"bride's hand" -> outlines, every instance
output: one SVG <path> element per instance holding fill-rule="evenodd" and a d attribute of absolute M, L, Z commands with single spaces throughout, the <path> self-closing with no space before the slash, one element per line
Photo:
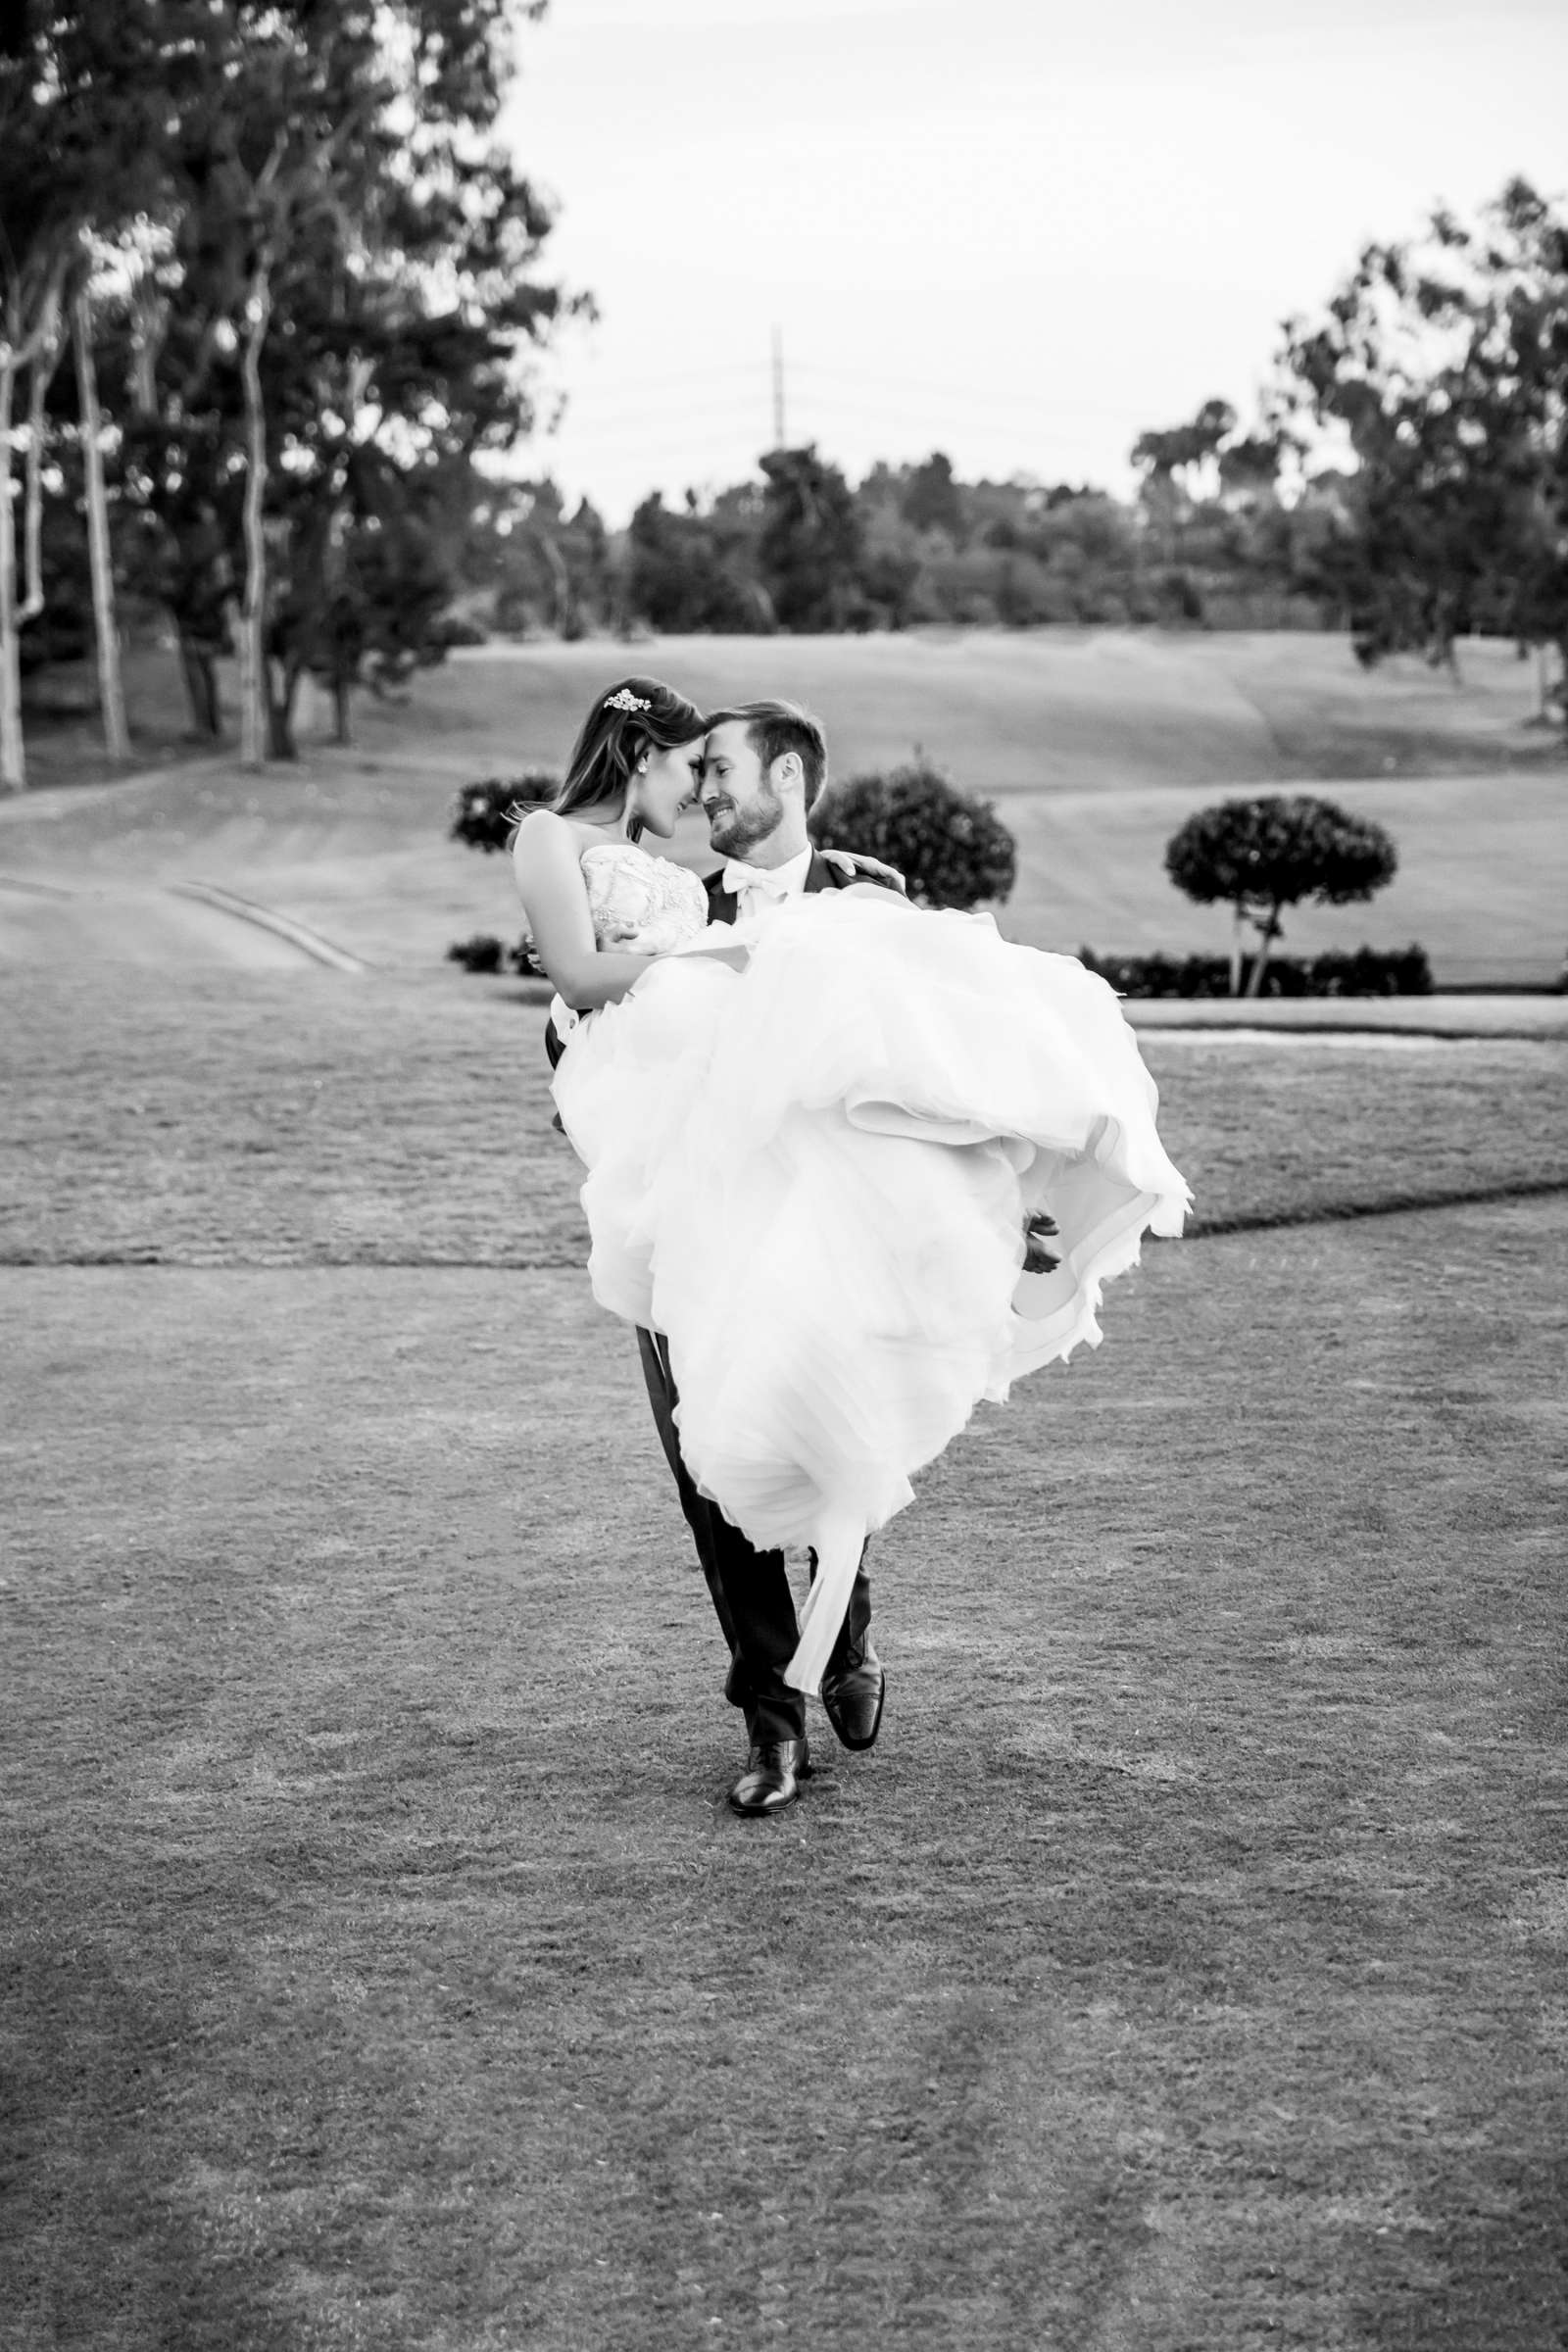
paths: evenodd
<path fill-rule="evenodd" d="M 819 854 L 842 873 L 849 874 L 859 873 L 874 877 L 890 885 L 903 895 L 907 895 L 905 876 L 897 869 L 873 857 L 833 848 L 823 848 Z"/>

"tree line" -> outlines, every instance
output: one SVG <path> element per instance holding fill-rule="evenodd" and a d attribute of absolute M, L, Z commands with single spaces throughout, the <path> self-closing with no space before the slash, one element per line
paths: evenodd
<path fill-rule="evenodd" d="M 541 14 L 540 0 L 43 0 L 0 11 L 0 784 L 24 783 L 21 668 L 95 644 L 107 748 L 126 751 L 115 600 L 125 593 L 161 608 L 177 638 L 194 728 L 219 733 L 217 658 L 238 652 L 241 749 L 248 763 L 290 751 L 298 684 L 312 672 L 335 695 L 342 726 L 354 685 L 384 688 L 436 651 L 486 453 L 507 452 L 533 423 L 526 357 L 573 304 L 539 272 L 551 211 L 495 136 L 516 24 Z"/>
<path fill-rule="evenodd" d="M 812 446 L 764 455 L 758 478 L 670 504 L 658 492 L 640 502 L 624 534 L 612 537 L 589 503 L 567 514 L 553 482 L 521 482 L 493 493 L 469 536 L 464 574 L 495 626 L 579 635 L 644 624 L 665 633 L 892 630 L 927 623 L 1013 626 L 1204 621 L 1217 627 L 1319 626 L 1332 617 L 1335 592 L 1319 560 L 1341 527 L 1341 493 L 1313 484 L 1291 500 L 1274 479 L 1211 497 L 1187 491 L 1178 477 L 1154 477 L 1131 503 L 1089 485 L 960 480 L 943 452 L 908 465 L 878 464 L 857 486 Z"/>
<path fill-rule="evenodd" d="M 517 24 L 543 13 L 535 0 L 17 0 L 0 14 L 0 785 L 23 784 L 22 671 L 94 654 L 107 749 L 127 754 L 118 612 L 156 610 L 178 647 L 193 730 L 220 734 L 220 660 L 237 653 L 240 749 L 247 763 L 291 754 L 301 679 L 322 683 L 346 737 L 354 688 L 384 691 L 476 630 L 767 632 L 1056 623 L 1340 627 L 1367 664 L 1406 649 L 1448 663 L 1462 635 L 1495 633 L 1568 657 L 1568 220 L 1520 180 L 1469 226 L 1441 212 L 1405 244 L 1370 244 L 1319 318 L 1291 324 L 1259 415 L 1245 422 L 1221 400 L 1136 441 L 1137 495 L 1124 501 L 1089 484 L 959 480 L 946 455 L 873 469 L 856 485 L 812 446 L 768 452 L 752 479 L 673 502 L 652 493 L 616 534 L 591 505 L 509 469 L 535 428 L 529 359 L 584 301 L 542 273 L 552 214 L 496 135 Z"/>
<path fill-rule="evenodd" d="M 922 622 L 1002 624 L 1185 622 L 1223 627 L 1320 626 L 1348 631 L 1364 664 L 1406 650 L 1451 665 L 1461 636 L 1492 633 L 1557 653 L 1558 695 L 1568 664 L 1568 219 L 1518 179 L 1471 226 L 1441 211 L 1405 244 L 1370 244 L 1318 318 L 1289 323 L 1268 389 L 1252 420 L 1216 399 L 1177 425 L 1143 432 L 1130 452 L 1140 487 L 1129 501 L 1089 485 L 959 480 L 942 452 L 911 466 L 877 465 L 857 486 L 812 447 L 772 452 L 752 479 L 675 504 L 649 495 L 617 544 L 588 503 L 568 514 L 551 482 L 513 483 L 475 514 L 464 562 L 501 624 L 580 633 L 641 621 L 670 632 L 897 628 Z"/>

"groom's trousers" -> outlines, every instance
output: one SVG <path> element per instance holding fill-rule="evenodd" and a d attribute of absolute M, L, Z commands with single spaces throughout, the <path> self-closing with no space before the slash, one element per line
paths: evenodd
<path fill-rule="evenodd" d="M 699 1493 L 681 1458 L 674 1415 L 678 1396 L 663 1337 L 639 1328 L 639 1348 L 654 1415 L 731 1658 L 724 1690 L 731 1703 L 743 1708 L 752 1741 L 766 1742 L 804 1738 L 806 1722 L 805 1696 L 785 1683 L 784 1670 L 799 1641 L 797 1614 L 781 1551 L 758 1552 L 716 1505 Z M 828 1674 L 858 1655 L 870 1631 L 870 1590 L 862 1556 L 844 1624 L 829 1661 Z"/>

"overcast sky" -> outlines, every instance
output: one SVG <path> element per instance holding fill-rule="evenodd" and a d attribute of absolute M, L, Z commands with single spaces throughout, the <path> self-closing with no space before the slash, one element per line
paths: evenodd
<path fill-rule="evenodd" d="M 1279 320 L 1321 304 L 1367 239 L 1406 235 L 1439 198 L 1468 211 L 1520 172 L 1549 194 L 1568 194 L 1568 0 L 554 0 L 548 21 L 519 39 L 522 77 L 506 127 L 526 169 L 560 200 L 551 271 L 595 295 L 602 321 L 565 337 L 546 375 L 566 402 L 564 421 L 526 459 L 620 524 L 647 488 L 717 487 L 750 474 L 771 438 L 770 333 L 783 335 L 787 439 L 810 440 L 857 479 L 879 455 L 897 463 L 944 448 L 960 473 L 1128 483 L 1127 450 L 1142 428 L 1179 422 L 1214 394 L 1249 412 L 1279 341 Z"/>

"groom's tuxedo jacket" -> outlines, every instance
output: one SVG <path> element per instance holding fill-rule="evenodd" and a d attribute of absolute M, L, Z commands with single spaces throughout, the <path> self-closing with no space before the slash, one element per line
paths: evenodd
<path fill-rule="evenodd" d="M 813 850 L 804 885 L 805 894 L 848 887 L 853 882 L 869 882 L 881 887 L 897 888 L 876 874 L 846 874 Z M 711 922 L 732 924 L 737 920 L 738 903 L 736 896 L 723 888 L 723 872 L 722 867 L 704 879 Z M 552 1018 L 547 1024 L 545 1039 L 546 1053 L 552 1068 L 559 1062 L 564 1046 Z"/>

